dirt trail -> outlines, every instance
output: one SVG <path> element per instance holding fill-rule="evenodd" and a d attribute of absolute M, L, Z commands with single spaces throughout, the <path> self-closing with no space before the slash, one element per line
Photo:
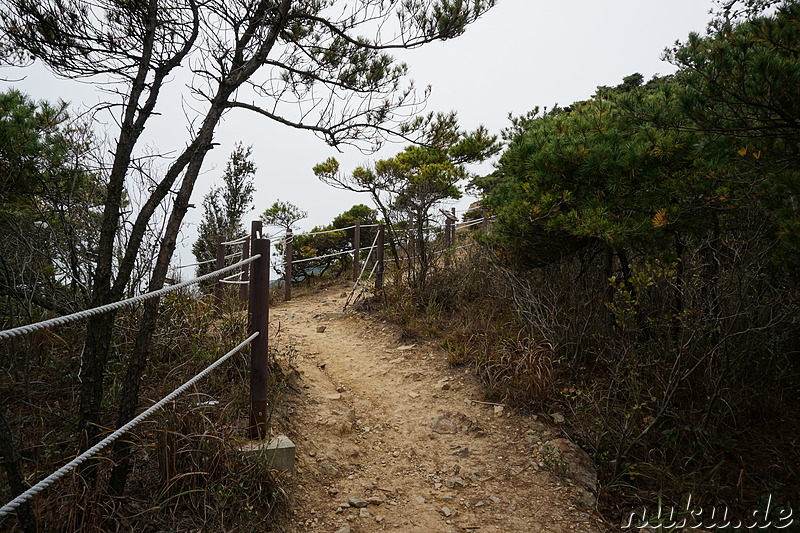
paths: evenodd
<path fill-rule="evenodd" d="M 297 446 L 296 471 L 290 482 L 291 518 L 284 526 L 287 532 L 367 532 L 387 530 L 407 532 L 458 532 L 479 531 L 532 532 L 603 531 L 599 522 L 588 509 L 592 502 L 586 493 L 562 474 L 557 474 L 559 458 L 541 456 L 542 442 L 557 437 L 557 430 L 493 405 L 474 402 L 481 399 L 479 386 L 469 369 L 452 369 L 438 347 L 427 343 L 400 345 L 393 328 L 368 316 L 341 313 L 347 288 L 343 285 L 283 303 L 271 310 L 271 329 L 282 346 L 298 350 L 294 364 L 301 376 L 299 394 L 288 394 L 283 404 L 291 424 L 287 432 Z"/>

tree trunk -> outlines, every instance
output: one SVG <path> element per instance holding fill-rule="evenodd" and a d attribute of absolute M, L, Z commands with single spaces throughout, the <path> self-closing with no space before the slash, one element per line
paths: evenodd
<path fill-rule="evenodd" d="M 213 132 L 222 115 L 227 95 L 223 95 L 216 100 L 209 111 L 197 137 L 192 146 L 197 147 L 192 154 L 180 189 L 175 198 L 170 218 L 167 224 L 149 286 L 149 292 L 163 288 L 183 219 L 188 211 L 190 198 L 206 154 L 212 147 Z M 159 299 L 151 299 L 146 302 L 142 319 L 122 386 L 117 428 L 122 426 L 135 416 L 139 400 L 139 388 L 152 343 L 152 336 L 156 329 L 159 306 Z M 130 470 L 130 455 L 131 439 L 123 437 L 115 442 L 114 449 L 116 466 L 112 470 L 110 482 L 110 492 L 122 495 Z"/>
<path fill-rule="evenodd" d="M 0 452 L 3 456 L 5 469 L 11 494 L 15 497 L 27 490 L 28 486 L 24 478 L 19 454 L 14 444 L 12 431 L 7 419 L 4 407 L 0 407 Z M 25 533 L 35 533 L 37 530 L 35 516 L 29 503 L 25 502 L 18 507 L 16 512 Z"/>

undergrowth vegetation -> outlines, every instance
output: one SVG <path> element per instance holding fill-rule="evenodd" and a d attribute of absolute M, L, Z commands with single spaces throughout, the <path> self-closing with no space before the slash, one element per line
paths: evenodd
<path fill-rule="evenodd" d="M 564 413 L 567 423 L 562 429 L 591 454 L 599 473 L 601 511 L 617 520 L 622 509 L 657 501 L 680 505 L 689 494 L 700 504 L 727 504 L 733 512 L 759 503 L 766 493 L 783 502 L 797 501 L 800 448 L 785 430 L 796 426 L 800 376 L 795 352 L 800 336 L 797 286 L 769 275 L 760 259 L 764 253 L 752 242 L 726 242 L 712 305 L 703 273 L 703 254 L 685 254 L 682 263 L 634 256 L 626 266 L 615 260 L 612 278 L 605 279 L 603 245 L 599 242 L 548 266 L 532 269 L 508 267 L 501 248 L 485 246 L 460 255 L 453 267 L 436 269 L 425 288 L 388 287 L 386 316 L 418 335 L 440 336 L 452 365 L 470 364 L 486 386 L 486 397 L 513 405 L 532 413 Z M 676 290 L 683 296 L 681 308 L 675 306 Z"/>
<path fill-rule="evenodd" d="M 285 495 L 267 459 L 240 451 L 245 442 L 249 405 L 248 349 L 245 349 L 140 425 L 129 435 L 134 448 L 129 482 L 124 495 L 112 495 L 107 482 L 114 462 L 109 450 L 89 462 L 91 468 L 75 471 L 31 501 L 38 531 L 221 531 L 262 529 L 282 512 Z M 3 345 L 2 404 L 9 423 L 15 430 L 15 443 L 26 480 L 38 481 L 75 456 L 79 446 L 75 418 L 81 369 L 81 324 L 42 332 Z M 142 385 L 143 406 L 152 405 L 247 337 L 247 316 L 242 302 L 231 296 L 225 300 L 223 313 L 216 314 L 210 300 L 183 291 L 165 296 L 149 366 Z M 140 310 L 133 310 L 120 316 L 109 368 L 112 387 L 104 402 L 104 418 L 110 426 L 101 430 L 103 436 L 114 429 L 119 380 L 125 369 L 122 362 L 133 341 L 133 331 Z M 271 404 L 274 408 L 288 378 L 282 370 L 291 354 L 272 350 Z M 11 531 L 23 530 L 23 524 L 10 516 L 0 526 Z M 0 498 L 11 500 L 6 475 L 2 475 Z"/>

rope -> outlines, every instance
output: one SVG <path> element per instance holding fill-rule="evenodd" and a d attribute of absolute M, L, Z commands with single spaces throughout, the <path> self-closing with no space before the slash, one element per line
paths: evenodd
<path fill-rule="evenodd" d="M 246 240 L 250 238 L 248 234 L 240 238 L 230 241 L 220 243 L 223 245 L 235 245 L 244 243 Z"/>
<path fill-rule="evenodd" d="M 178 266 L 177 268 L 180 269 L 207 264 L 213 263 L 217 260 L 216 259 L 213 259 L 209 260 L 196 263 L 185 265 Z"/>
<path fill-rule="evenodd" d="M 105 313 L 122 307 L 132 305 L 153 298 L 159 297 L 163 295 L 209 279 L 217 278 L 226 273 L 250 263 L 261 257 L 260 253 L 227 267 L 194 279 L 120 301 L 62 316 L 36 323 L 7 330 L 0 331 L 0 339 L 4 340 L 50 327 L 57 326 L 85 318 Z"/>
<path fill-rule="evenodd" d="M 249 284 L 249 281 L 232 280 L 224 279 L 219 281 L 221 282 L 220 283 L 226 284 L 230 284 L 243 285 Z"/>
<path fill-rule="evenodd" d="M 320 231 L 315 232 L 301 233 L 295 235 L 297 236 L 307 236 L 324 234 L 344 231 L 355 228 L 355 225 L 349 227 L 337 229 Z M 360 227 L 365 227 L 364 225 Z"/>
<path fill-rule="evenodd" d="M 301 263 L 315 260 L 319 259 L 323 259 L 336 256 L 353 253 L 355 250 L 351 249 L 346 251 L 330 254 L 322 256 L 317 256 L 309 258 L 293 261 L 292 260 L 292 265 Z"/>
<path fill-rule="evenodd" d="M 260 332 L 255 332 L 232 350 L 220 358 L 155 404 L 71 461 L 15 498 L 0 509 L 0 517 L 7 515 L 28 500 L 51 485 L 72 470 L 81 464 L 137 425 L 161 407 L 185 391 L 251 342 L 258 336 Z"/>

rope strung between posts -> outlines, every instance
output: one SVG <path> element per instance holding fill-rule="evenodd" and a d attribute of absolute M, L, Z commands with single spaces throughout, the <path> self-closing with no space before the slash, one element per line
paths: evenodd
<path fill-rule="evenodd" d="M 363 276 L 365 270 L 368 264 L 371 257 L 372 251 L 376 248 L 378 237 L 379 239 L 379 233 L 376 233 L 375 237 L 372 244 L 369 248 L 369 252 L 364 262 L 358 277 L 350 294 L 349 295 L 344 307 L 345 310 L 350 303 L 351 299 L 357 288 Z M 373 268 L 373 273 L 377 265 L 377 260 Z M 364 250 L 363 247 L 359 252 Z M 370 276 L 371 278 L 372 274 L 371 272 Z"/>
<path fill-rule="evenodd" d="M 314 232 L 300 233 L 296 234 L 296 236 L 304 236 L 319 235 L 323 234 L 339 232 L 348 230 L 353 229 L 357 226 L 353 225 L 348 227 L 337 229 L 318 231 Z M 360 227 L 365 227 L 364 225 Z"/>
<path fill-rule="evenodd" d="M 206 280 L 219 278 L 224 274 L 248 264 L 260 258 L 260 253 L 251 257 L 224 268 L 185 282 L 174 285 L 127 299 L 63 316 L 28 325 L 22 326 L 8 330 L 0 331 L 0 339 L 8 339 L 51 327 L 63 325 L 75 321 L 105 313 L 123 307 L 128 306 L 167 294 Z"/>
<path fill-rule="evenodd" d="M 250 343 L 258 336 L 260 332 L 255 332 L 241 343 L 189 380 L 152 406 L 71 461 L 12 500 L 0 509 L 0 517 L 6 516 L 22 504 L 44 490 L 91 457 L 95 455 L 124 434 L 129 431 L 167 403 L 175 398 L 219 366 Z"/>
<path fill-rule="evenodd" d="M 349 254 L 354 252 L 356 250 L 353 249 L 344 251 L 330 254 L 297 260 L 293 260 L 292 265 L 301 263 L 320 259 L 324 259 L 341 255 Z"/>
<path fill-rule="evenodd" d="M 242 244 L 250 238 L 249 234 L 236 239 L 231 241 L 223 242 L 220 244 L 225 245 L 233 245 Z"/>

